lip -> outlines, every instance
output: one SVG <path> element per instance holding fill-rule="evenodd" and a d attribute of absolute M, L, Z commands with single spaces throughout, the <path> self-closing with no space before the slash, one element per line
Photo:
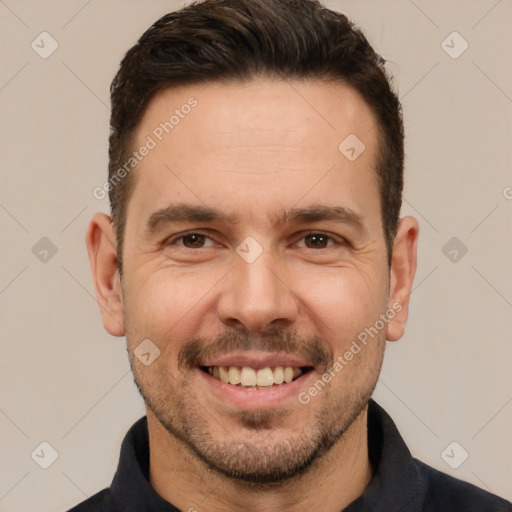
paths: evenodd
<path fill-rule="evenodd" d="M 223 355 L 200 363 L 200 366 L 234 366 L 241 367 L 245 366 L 257 369 L 268 367 L 274 368 L 279 366 L 286 367 L 314 367 L 312 363 L 285 353 L 274 352 L 274 353 L 255 351 L 245 351 L 243 352 L 237 352 Z"/>
<path fill-rule="evenodd" d="M 204 385 L 219 401 L 224 406 L 228 402 L 238 408 L 242 408 L 247 410 L 262 409 L 269 409 L 286 403 L 297 398 L 301 388 L 307 388 L 311 379 L 314 378 L 316 372 L 310 371 L 300 376 L 292 382 L 273 386 L 267 389 L 260 389 L 260 390 L 237 387 L 228 383 L 225 383 L 197 367 L 198 376 L 201 380 L 201 385 Z"/>

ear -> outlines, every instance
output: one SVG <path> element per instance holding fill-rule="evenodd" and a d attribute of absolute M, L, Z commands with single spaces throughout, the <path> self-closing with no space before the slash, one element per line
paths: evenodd
<path fill-rule="evenodd" d="M 386 336 L 387 340 L 392 341 L 397 341 L 403 336 L 408 315 L 409 305 L 409 300 L 417 265 L 417 245 L 419 230 L 419 226 L 417 220 L 412 217 L 406 217 L 400 220 L 392 251 L 392 256 L 390 278 L 390 287 L 388 307 L 390 311 L 394 311 L 396 315 L 387 323 Z"/>
<path fill-rule="evenodd" d="M 86 242 L 94 283 L 97 300 L 102 314 L 103 324 L 106 330 L 113 336 L 123 336 L 125 332 L 122 310 L 122 293 L 117 258 L 117 246 L 111 218 L 103 213 L 98 213 L 90 220 L 86 236 Z"/>

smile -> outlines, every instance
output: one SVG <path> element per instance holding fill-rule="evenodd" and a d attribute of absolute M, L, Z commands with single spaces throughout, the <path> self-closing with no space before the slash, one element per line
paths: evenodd
<path fill-rule="evenodd" d="M 256 368 L 248 366 L 201 366 L 200 369 L 224 383 L 233 385 L 240 388 L 253 389 L 265 389 L 289 383 L 313 369 L 310 367 L 275 366 L 275 367 L 268 366 L 261 368 Z"/>

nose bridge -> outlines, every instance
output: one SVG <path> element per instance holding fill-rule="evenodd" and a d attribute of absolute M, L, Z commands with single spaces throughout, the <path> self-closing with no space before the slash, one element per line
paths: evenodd
<path fill-rule="evenodd" d="M 248 238 L 237 247 L 237 255 L 234 264 L 220 298 L 218 311 L 221 321 L 230 324 L 242 324 L 248 331 L 261 331 L 278 321 L 284 325 L 292 323 L 296 317 L 296 299 L 287 282 L 282 267 L 270 248 L 263 248 L 256 240 Z"/>

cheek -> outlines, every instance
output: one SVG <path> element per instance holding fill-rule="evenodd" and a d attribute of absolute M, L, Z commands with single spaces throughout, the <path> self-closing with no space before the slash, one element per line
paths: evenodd
<path fill-rule="evenodd" d="M 200 323 L 200 319 L 204 314 L 204 307 L 208 302 L 208 292 L 213 290 L 220 277 L 214 272 L 200 272 L 189 270 L 168 269 L 159 270 L 142 278 L 134 277 L 126 286 L 123 293 L 125 305 L 124 311 L 127 330 L 127 338 L 132 346 L 147 338 L 154 342 L 160 349 L 162 353 L 175 353 L 180 349 L 172 340 L 184 340 L 196 335 Z"/>
<path fill-rule="evenodd" d="M 296 278 L 295 283 L 301 283 L 297 294 L 305 306 L 304 314 L 308 315 L 314 323 L 319 333 L 330 345 L 334 353 L 339 353 L 345 350 L 352 340 L 367 328 L 373 326 L 381 313 L 385 312 L 386 302 L 386 286 L 382 280 L 372 279 L 358 269 L 350 268 L 330 269 L 329 275 L 319 276 L 311 276 L 308 280 Z"/>

